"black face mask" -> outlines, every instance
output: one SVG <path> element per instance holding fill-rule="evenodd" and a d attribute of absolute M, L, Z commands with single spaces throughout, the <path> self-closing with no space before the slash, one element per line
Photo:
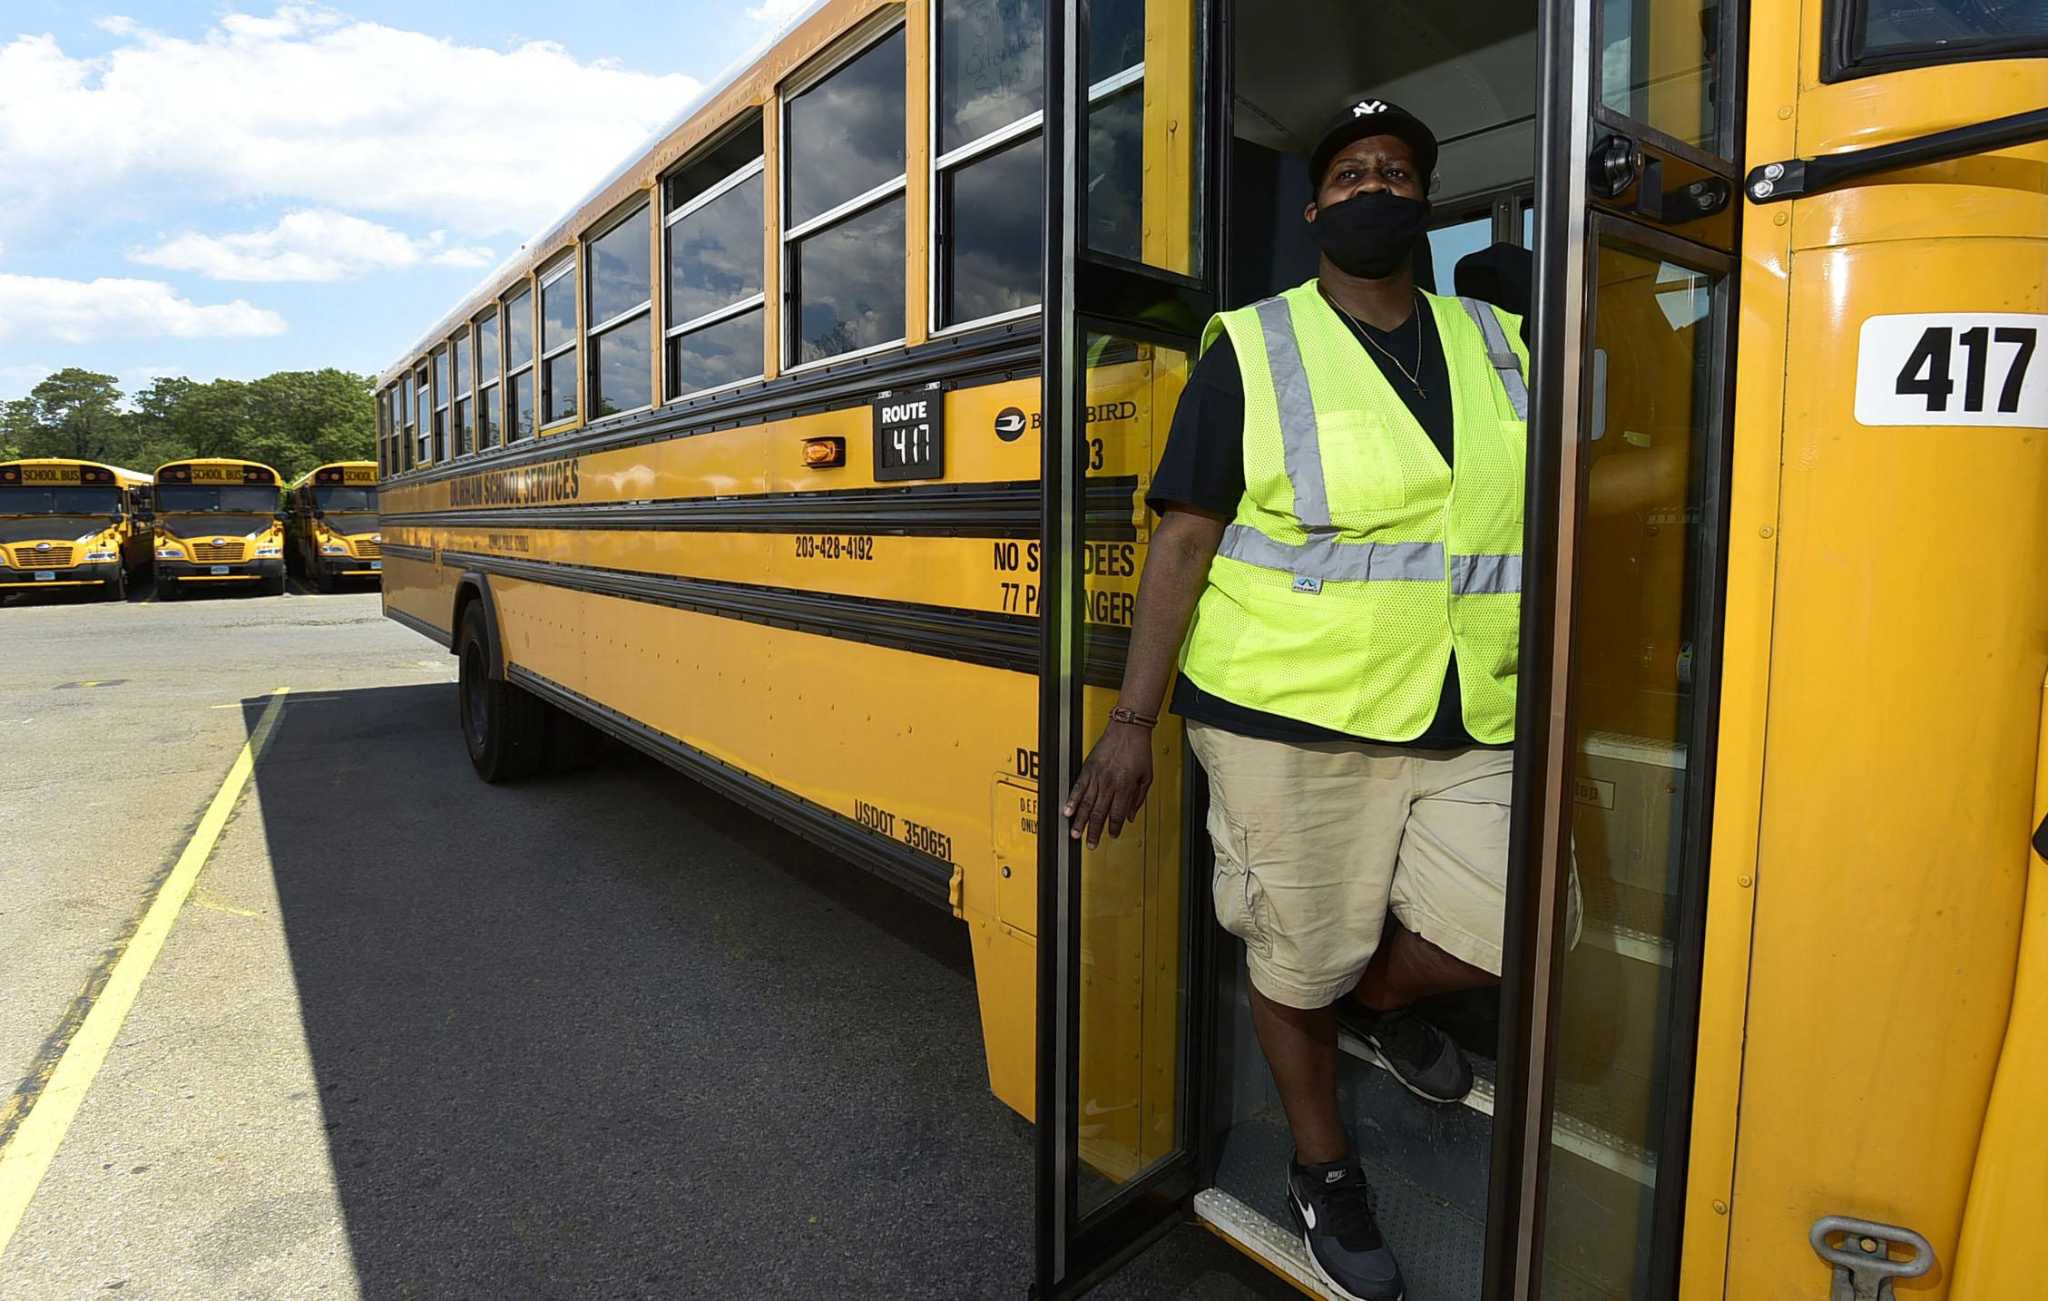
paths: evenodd
<path fill-rule="evenodd" d="M 1343 271 L 1366 279 L 1384 279 L 1406 265 L 1426 228 L 1430 207 L 1428 200 L 1408 198 L 1383 189 L 1366 191 L 1335 205 L 1320 209 L 1310 228 L 1323 253 Z"/>

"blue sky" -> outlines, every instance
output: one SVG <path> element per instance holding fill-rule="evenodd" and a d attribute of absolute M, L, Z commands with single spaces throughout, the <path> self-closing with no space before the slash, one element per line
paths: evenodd
<path fill-rule="evenodd" d="M 684 0 L 549 4 L 521 0 L 229 5 L 11 0 L 0 6 L 0 272 L 0 400 L 20 396 L 51 370 L 77 365 L 114 374 L 130 392 L 156 374 L 238 378 L 331 365 L 370 373 L 382 369 L 450 306 L 720 74 L 807 5 L 805 0 Z"/>

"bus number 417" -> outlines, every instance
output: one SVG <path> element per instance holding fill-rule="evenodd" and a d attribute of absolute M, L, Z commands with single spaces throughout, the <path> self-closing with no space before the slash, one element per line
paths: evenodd
<path fill-rule="evenodd" d="M 1858 367 L 1856 417 L 1864 425 L 1971 425 L 2027 427 L 2048 424 L 2048 369 L 2032 365 L 2047 317 L 2012 313 L 1877 316 L 1864 321 Z"/>
<path fill-rule="evenodd" d="M 1997 410 L 2001 413 L 2018 413 L 2026 374 L 2037 345 L 2037 333 L 2033 328 L 1977 326 L 1957 333 L 1951 327 L 1928 327 L 1897 376 L 1894 392 L 1900 396 L 1923 395 L 1930 412 L 1945 412 L 1956 387 L 1952 374 L 1953 344 L 1959 343 L 1965 356 L 1963 412 L 1984 412 L 1991 345 L 2011 345 L 2012 351 L 1999 392 Z"/>

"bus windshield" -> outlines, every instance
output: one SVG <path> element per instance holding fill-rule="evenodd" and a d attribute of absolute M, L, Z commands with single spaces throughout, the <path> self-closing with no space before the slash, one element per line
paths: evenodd
<path fill-rule="evenodd" d="M 156 489 L 158 511 L 165 514 L 210 513 L 271 514 L 277 511 L 279 500 L 278 489 L 272 486 L 254 485 L 229 486 L 159 485 Z"/>
<path fill-rule="evenodd" d="M 10 516 L 31 515 L 63 515 L 103 517 L 123 513 L 121 490 L 111 486 L 49 486 L 0 488 L 0 515 Z"/>
<path fill-rule="evenodd" d="M 375 513 L 378 508 L 376 488 L 356 486 L 317 486 L 314 490 L 315 503 L 319 509 L 330 514 Z"/>

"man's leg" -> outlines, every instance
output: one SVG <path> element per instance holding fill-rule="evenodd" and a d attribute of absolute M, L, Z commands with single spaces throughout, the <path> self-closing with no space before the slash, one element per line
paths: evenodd
<path fill-rule="evenodd" d="M 1252 988 L 1250 998 L 1255 1032 L 1276 1084 L 1294 1141 L 1298 1160 L 1307 1166 L 1335 1162 L 1349 1156 L 1349 1141 L 1338 1112 L 1336 1085 L 1336 1020 L 1332 1008 L 1296 1009 L 1274 1001 Z"/>
<path fill-rule="evenodd" d="M 1292 745 L 1243 737 L 1191 722 L 1188 737 L 1211 782 L 1209 829 L 1217 856 L 1212 891 L 1219 924 L 1246 942 L 1250 1006 L 1256 1035 L 1280 1096 L 1296 1149 L 1285 1168 L 1289 1206 L 1308 1257 L 1333 1294 L 1368 1301 L 1398 1301 L 1405 1291 L 1399 1265 L 1378 1229 L 1366 1177 L 1352 1153 L 1338 1108 L 1334 1002 L 1344 1000 L 1367 965 L 1391 900 L 1391 878 L 1410 786 L 1402 755 L 1372 757 L 1364 747 Z"/>
<path fill-rule="evenodd" d="M 1497 975 L 1459 959 L 1401 925 L 1397 919 L 1389 916 L 1379 947 L 1354 992 L 1354 997 L 1371 1011 L 1386 1012 L 1408 1007 L 1423 997 L 1464 991 L 1498 984 Z"/>
<path fill-rule="evenodd" d="M 1497 984 L 1504 906 L 1512 758 L 1508 752 L 1473 749 L 1455 755 L 1417 759 L 1418 796 L 1409 811 L 1391 891 L 1391 914 L 1381 943 L 1354 990 L 1345 1022 L 1412 1093 L 1436 1102 L 1455 1102 L 1469 1093 L 1473 1079 L 1470 1064 L 1450 1037 L 1409 1009 L 1420 998 Z"/>

